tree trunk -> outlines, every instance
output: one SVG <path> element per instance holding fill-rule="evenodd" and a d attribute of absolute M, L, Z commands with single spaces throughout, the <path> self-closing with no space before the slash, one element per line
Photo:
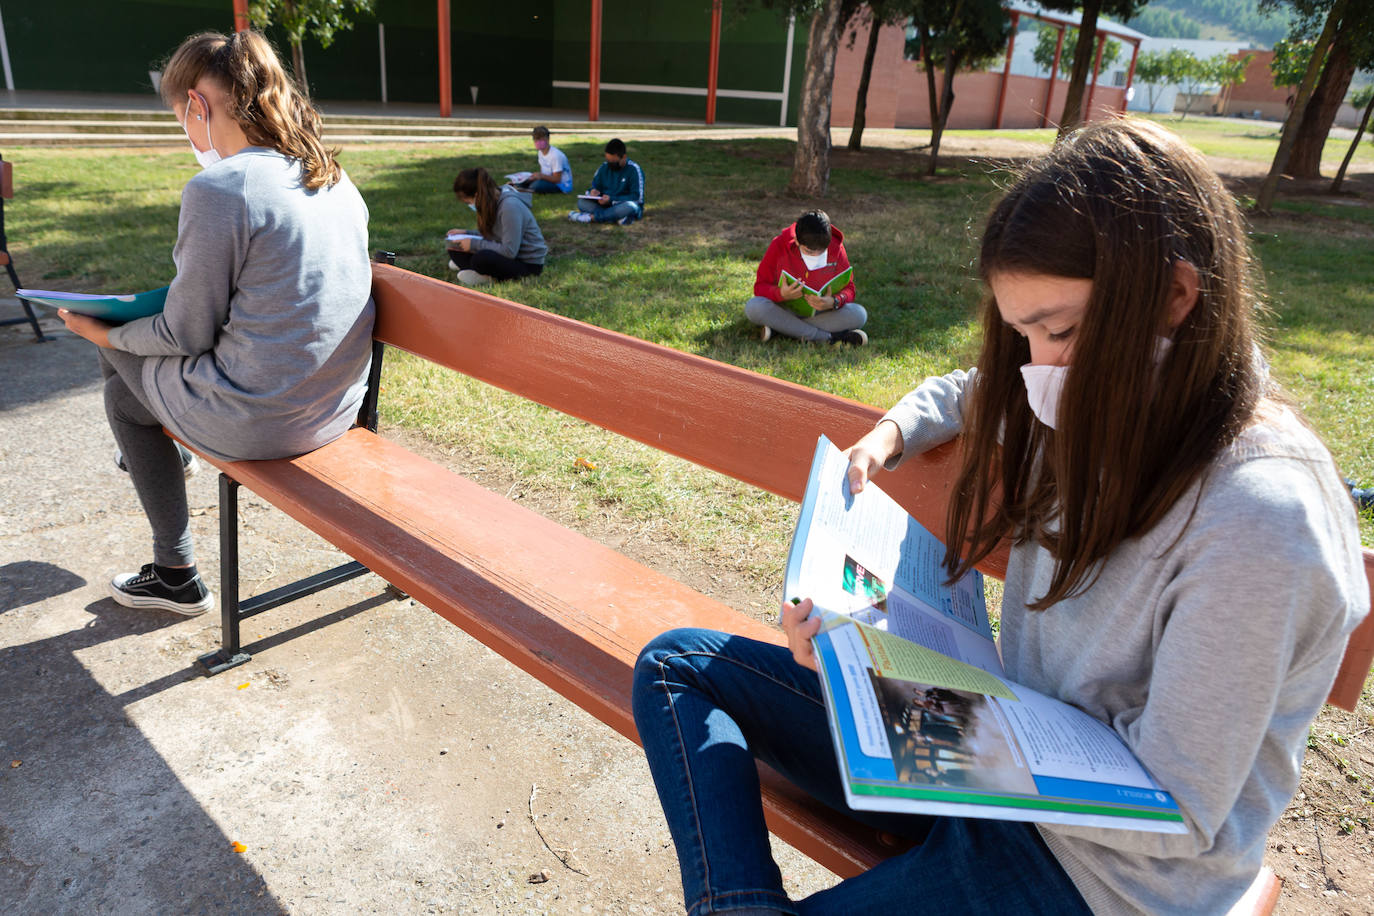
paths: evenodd
<path fill-rule="evenodd" d="M 1096 27 L 1102 0 L 1086 0 L 1083 7 L 1074 62 L 1057 136 L 1061 138 L 1085 121 L 1082 105 L 1087 75 L 1091 67 L 1096 37 Z"/>
<path fill-rule="evenodd" d="M 871 26 L 858 88 L 850 136 L 848 142 L 848 149 L 855 151 L 861 150 L 862 137 L 866 122 L 866 104 L 872 70 L 882 24 L 881 20 L 875 15 Z"/>
<path fill-rule="evenodd" d="M 1284 171 L 1297 135 L 1297 127 L 1307 106 L 1328 49 L 1347 4 L 1347 0 L 1335 0 L 1328 14 L 1322 31 L 1314 45 L 1311 58 L 1283 127 L 1279 144 L 1269 172 L 1259 188 L 1253 210 L 1259 213 L 1267 213 L 1271 210 L 1279 179 Z"/>
<path fill-rule="evenodd" d="M 807 66 L 802 88 L 794 169 L 787 190 L 790 195 L 802 197 L 823 197 L 828 189 L 829 167 L 831 100 L 836 56 L 841 35 L 843 0 L 825 0 L 824 5 L 813 15 L 808 34 Z"/>
<path fill-rule="evenodd" d="M 301 43 L 301 37 L 291 37 L 290 42 L 292 54 L 292 63 L 294 75 L 299 89 L 304 96 L 309 97 L 309 92 L 303 50 Z M 283 23 L 291 23 L 295 22 L 295 0 L 283 0 Z M 302 34 L 305 26 L 301 25 Z M 288 37 L 291 34 L 288 27 Z"/>
<path fill-rule="evenodd" d="M 1331 185 L 1328 193 L 1339 194 L 1349 164 L 1355 153 L 1374 110 L 1374 95 L 1372 95 L 1370 101 L 1365 107 L 1363 115 L 1355 136 Z"/>
<path fill-rule="evenodd" d="M 309 92 L 302 46 L 300 42 L 291 42 L 293 69 L 299 89 L 304 96 L 309 97 Z"/>
<path fill-rule="evenodd" d="M 918 23 L 918 36 L 920 40 L 922 61 L 926 75 L 928 95 L 928 107 L 932 130 L 931 143 L 931 154 L 928 161 L 926 174 L 932 176 L 936 173 L 937 144 L 939 137 L 937 133 L 939 105 L 937 94 L 933 64 L 930 53 L 930 35 L 928 27 L 922 23 Z"/>
<path fill-rule="evenodd" d="M 1315 179 L 1320 177 L 1321 154 L 1335 117 L 1355 72 L 1349 53 L 1349 34 L 1343 28 L 1334 38 L 1328 59 L 1303 115 L 1284 174 L 1298 178 Z"/>
<path fill-rule="evenodd" d="M 940 143 L 954 99 L 952 84 L 962 55 L 952 51 L 946 54 L 942 82 L 942 89 L 938 116 L 932 118 L 932 130 L 931 153 L 927 173 L 930 177 L 935 175 Z"/>

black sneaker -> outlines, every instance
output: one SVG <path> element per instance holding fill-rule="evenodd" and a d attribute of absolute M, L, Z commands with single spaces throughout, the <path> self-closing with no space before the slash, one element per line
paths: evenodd
<path fill-rule="evenodd" d="M 182 461 L 183 473 L 184 477 L 188 479 L 198 472 L 200 465 L 195 455 L 179 443 L 176 443 Z M 124 473 L 128 473 L 128 468 L 125 462 L 121 451 L 117 450 L 115 456 L 115 462 L 118 469 Z"/>
<path fill-rule="evenodd" d="M 110 583 L 111 594 L 116 602 L 126 607 L 163 609 L 187 616 L 197 616 L 212 608 L 213 598 L 198 574 L 181 586 L 172 586 L 163 581 L 156 571 L 153 564 L 145 564 L 138 573 L 124 573 L 113 578 Z"/>
<path fill-rule="evenodd" d="M 848 331 L 832 332 L 830 343 L 835 344 L 845 343 L 855 346 L 863 346 L 868 342 L 868 338 L 865 332 L 861 330 L 846 330 Z"/>

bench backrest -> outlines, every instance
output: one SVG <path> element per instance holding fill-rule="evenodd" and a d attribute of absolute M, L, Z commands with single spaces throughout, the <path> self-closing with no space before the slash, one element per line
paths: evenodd
<path fill-rule="evenodd" d="M 443 366 L 794 501 L 802 499 L 818 433 L 844 448 L 872 428 L 883 413 L 874 407 L 614 332 L 383 264 L 374 264 L 373 292 L 379 308 L 374 338 Z M 883 476 L 882 486 L 926 528 L 943 537 L 946 507 L 958 467 L 957 444 L 952 443 L 906 461 L 897 472 Z M 1374 657 L 1374 618 L 1372 614 L 1353 635 L 1329 702 L 1353 710 Z M 979 566 L 986 574 L 1005 577 L 1006 545 Z M 1374 552 L 1364 551 L 1365 569 L 1374 587 Z"/>

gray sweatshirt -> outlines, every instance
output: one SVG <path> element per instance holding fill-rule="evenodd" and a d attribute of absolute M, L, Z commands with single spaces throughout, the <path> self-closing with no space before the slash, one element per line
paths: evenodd
<path fill-rule="evenodd" d="M 504 186 L 498 202 L 495 224 L 492 229 L 493 238 L 485 238 L 471 242 L 471 251 L 488 250 L 530 264 L 543 264 L 547 253 L 547 247 L 526 195 L 509 186 Z"/>
<path fill-rule="evenodd" d="M 1041 824 L 1039 832 L 1095 913 L 1224 913 L 1243 894 L 1261 866 L 1266 835 L 1297 789 L 1309 724 L 1326 700 L 1350 632 L 1370 609 L 1353 506 L 1325 447 L 1286 409 L 1266 404 L 1262 416 L 1217 457 L 1207 475 L 1150 531 L 1117 547 L 1090 588 L 1039 613 L 1024 606 L 1046 593 L 1055 563 L 1048 551 L 1032 543 L 1012 548 L 1003 598 L 999 648 L 1010 679 L 1079 707 L 1114 728 L 1158 782 L 1174 796 L 1187 819 L 1188 834 L 1177 835 Z M 962 401 L 973 374 L 959 372 L 927 380 L 886 415 L 903 430 L 904 458 L 955 436 L 962 427 Z"/>
<path fill-rule="evenodd" d="M 352 424 L 365 391 L 373 323 L 366 206 L 346 175 L 331 187 L 308 192 L 301 184 L 298 163 L 273 150 L 251 147 L 202 170 L 183 190 L 177 241 L 172 255 L 176 270 L 163 313 L 131 322 L 110 331 L 113 347 L 146 357 L 142 379 L 154 413 L 173 433 L 209 455 L 231 460 L 285 457 L 309 451 L 340 436 Z"/>

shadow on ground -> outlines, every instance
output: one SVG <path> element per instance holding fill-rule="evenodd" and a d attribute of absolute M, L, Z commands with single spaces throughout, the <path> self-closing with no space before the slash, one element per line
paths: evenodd
<path fill-rule="evenodd" d="M 287 911 L 269 892 L 261 875 L 233 850 L 232 842 L 210 818 L 126 713 L 127 697 L 114 696 L 82 665 L 81 652 L 94 646 L 144 634 L 175 622 L 166 615 L 131 614 L 104 598 L 84 607 L 90 618 L 84 625 L 0 649 L 0 878 L 0 898 L 7 913 L 198 913 L 279 914 Z M 0 613 L 10 614 L 85 584 L 81 577 L 53 564 L 23 561 L 0 567 Z M 198 676 L 187 668 L 180 680 Z"/>
<path fill-rule="evenodd" d="M 3 373 L 6 384 L 0 385 L 0 412 L 40 403 L 67 393 L 99 383 L 100 377 L 94 346 L 63 330 L 53 330 L 54 313 L 41 308 L 36 310 L 46 334 L 54 338 L 43 343 L 36 342 L 29 324 L 0 327 L 0 369 Z M 0 303 L 0 319 L 23 315 L 19 306 Z"/>

